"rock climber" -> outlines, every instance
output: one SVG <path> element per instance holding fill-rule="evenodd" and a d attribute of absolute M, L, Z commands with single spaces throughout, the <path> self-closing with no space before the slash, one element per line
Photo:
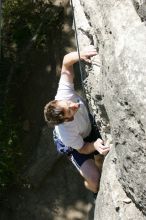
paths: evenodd
<path fill-rule="evenodd" d="M 78 52 L 71 52 L 64 56 L 59 84 L 55 100 L 49 102 L 44 108 L 44 116 L 47 123 L 55 126 L 54 133 L 54 140 L 58 151 L 67 155 L 67 156 L 72 162 L 78 170 L 84 179 L 85 186 L 95 194 L 99 191 L 100 175 L 101 175 L 99 170 L 95 163 L 94 156 L 95 154 L 99 154 L 106 155 L 111 148 L 102 142 L 104 141 L 102 140 L 98 130 L 95 132 L 92 125 L 91 118 L 85 103 L 81 97 L 75 92 L 74 87 L 74 75 L 73 64 L 79 61 Z M 97 55 L 96 49 L 91 45 L 80 52 L 80 59 L 88 63 L 91 63 L 91 57 Z"/>

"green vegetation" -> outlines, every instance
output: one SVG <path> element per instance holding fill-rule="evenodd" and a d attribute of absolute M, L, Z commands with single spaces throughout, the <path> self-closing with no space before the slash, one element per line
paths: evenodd
<path fill-rule="evenodd" d="M 17 97 L 14 97 L 15 92 L 13 90 L 18 81 L 16 81 L 18 74 L 22 70 L 25 65 L 25 59 L 29 53 L 30 48 L 38 49 L 45 51 L 48 47 L 48 36 L 54 32 L 54 33 L 62 27 L 63 13 L 63 8 L 54 6 L 49 0 L 46 4 L 43 0 L 36 1 L 24 0 L 4 0 L 2 7 L 2 26 L 1 57 L 0 64 L 1 68 L 0 75 L 0 98 L 1 102 L 0 111 L 0 188 L 7 188 L 11 184 L 15 182 L 18 178 L 19 169 L 21 169 L 19 162 L 22 156 L 23 152 L 21 148 L 21 132 L 22 126 L 21 117 L 17 117 L 15 112 L 17 108 Z"/>
<path fill-rule="evenodd" d="M 5 0 L 3 7 L 3 50 L 7 56 L 14 56 L 15 53 L 21 49 L 27 46 L 30 42 L 35 40 L 35 47 L 45 47 L 47 39 L 48 33 L 49 35 L 51 29 L 55 31 L 61 27 L 63 12 L 62 8 L 57 8 L 53 6 L 51 2 L 45 3 L 41 0 L 42 1 L 37 1 L 34 4 L 33 1 L 28 0 L 22 1 L 24 0 Z"/>
<path fill-rule="evenodd" d="M 10 117 L 11 115 L 12 110 L 8 109 L 5 108 L 5 111 L 2 116 L 0 122 L 0 132 L 1 136 L 0 145 L 0 156 L 1 154 L 0 161 L 0 186 L 4 188 L 10 183 L 14 181 L 14 177 L 16 177 L 17 172 L 15 162 L 16 157 L 19 156 L 18 149 L 16 149 L 18 138 L 17 134 L 18 124 L 15 124 Z"/>

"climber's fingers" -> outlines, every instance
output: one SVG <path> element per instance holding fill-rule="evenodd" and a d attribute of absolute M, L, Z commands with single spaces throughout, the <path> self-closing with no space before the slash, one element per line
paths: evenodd
<path fill-rule="evenodd" d="M 99 146 L 98 150 L 100 154 L 105 155 L 109 152 L 110 148 L 111 147 L 107 147 L 103 145 Z"/>
<path fill-rule="evenodd" d="M 85 47 L 83 51 L 80 52 L 81 61 L 82 60 L 84 60 L 86 62 L 91 63 L 91 62 L 90 58 L 96 55 L 97 55 L 97 53 L 96 48 L 92 45 Z"/>
<path fill-rule="evenodd" d="M 103 142 L 103 140 L 99 139 L 97 139 L 94 143 L 94 147 L 100 154 L 105 155 L 109 152 L 110 148 L 108 145 L 104 145 Z"/>
<path fill-rule="evenodd" d="M 109 146 L 110 150 L 112 148 L 113 144 L 112 145 L 112 140 L 111 139 L 107 139 L 106 144 L 105 142 L 105 146 Z"/>
<path fill-rule="evenodd" d="M 96 51 L 96 49 L 94 45 L 88 45 L 90 46 L 86 46 L 84 49 L 84 51 L 90 52 L 91 51 Z"/>
<path fill-rule="evenodd" d="M 81 59 L 88 63 L 91 63 L 91 60 L 89 58 L 85 57 Z"/>

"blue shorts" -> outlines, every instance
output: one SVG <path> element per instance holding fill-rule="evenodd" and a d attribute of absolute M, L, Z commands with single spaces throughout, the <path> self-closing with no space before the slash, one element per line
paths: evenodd
<path fill-rule="evenodd" d="M 65 146 L 60 139 L 58 139 L 55 133 L 55 130 L 54 132 L 54 136 L 53 134 L 55 144 L 57 148 L 57 150 L 59 153 L 67 155 L 68 157 L 76 167 L 77 169 L 81 169 L 80 168 L 85 161 L 89 159 L 94 159 L 94 155 L 100 154 L 96 151 L 90 154 L 82 154 L 80 153 L 76 150 L 70 147 Z M 101 138 L 102 139 L 100 134 L 99 131 L 96 126 L 93 125 L 92 128 L 90 135 L 83 140 L 86 142 L 91 142 L 95 141 L 99 138 Z"/>

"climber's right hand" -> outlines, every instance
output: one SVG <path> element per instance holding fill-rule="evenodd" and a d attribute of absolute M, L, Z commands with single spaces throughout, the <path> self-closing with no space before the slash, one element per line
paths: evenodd
<path fill-rule="evenodd" d="M 109 152 L 110 148 L 110 146 L 106 144 L 104 146 L 103 140 L 101 140 L 100 138 L 98 139 L 94 142 L 94 146 L 95 150 L 97 150 L 100 154 L 105 155 Z"/>

